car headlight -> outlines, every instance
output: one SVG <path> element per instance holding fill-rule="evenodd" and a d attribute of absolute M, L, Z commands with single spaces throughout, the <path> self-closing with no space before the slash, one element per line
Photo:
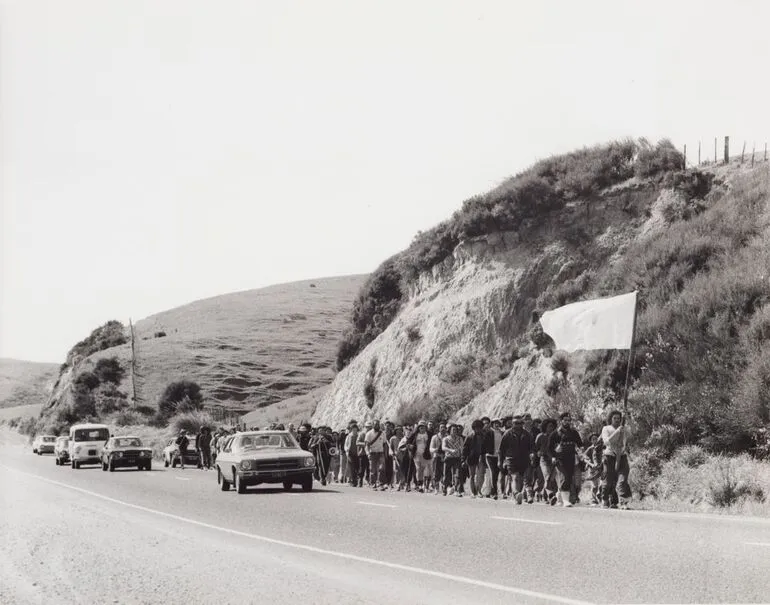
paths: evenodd
<path fill-rule="evenodd" d="M 306 467 L 311 467 L 315 466 L 315 461 L 314 457 L 306 457 L 304 463 Z"/>
<path fill-rule="evenodd" d="M 250 469 L 252 465 L 252 461 L 250 460 L 243 460 L 240 462 L 240 466 L 241 470 L 248 470 Z"/>
<path fill-rule="evenodd" d="M 122 452 L 114 452 L 114 454 L 113 455 L 118 458 L 124 457 Z"/>
<path fill-rule="evenodd" d="M 81 450 L 81 446 L 76 446 L 74 450 L 74 451 L 76 454 L 80 452 Z"/>
<path fill-rule="evenodd" d="M 145 457 L 149 457 L 151 454 L 151 452 L 146 450 L 140 452 L 140 456 Z"/>

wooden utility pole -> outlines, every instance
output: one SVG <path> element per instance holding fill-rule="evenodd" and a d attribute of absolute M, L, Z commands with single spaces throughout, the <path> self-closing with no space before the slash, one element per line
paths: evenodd
<path fill-rule="evenodd" d="M 744 141 L 744 142 L 741 155 L 741 166 L 744 162 L 744 158 L 746 146 L 746 141 Z"/>
<path fill-rule="evenodd" d="M 698 166 L 702 165 L 701 164 L 701 143 L 699 140 L 698 149 Z"/>
<path fill-rule="evenodd" d="M 755 156 L 756 144 L 757 143 L 753 142 L 752 154 L 751 165 L 753 169 L 755 161 Z"/>
<path fill-rule="evenodd" d="M 687 161 L 687 146 L 688 145 L 684 144 L 683 157 L 683 164 L 682 169 L 686 171 Z"/>
<path fill-rule="evenodd" d="M 714 146 L 714 164 L 716 165 L 718 164 L 717 151 L 717 137 L 715 137 Z"/>
<path fill-rule="evenodd" d="M 729 136 L 725 136 L 724 141 L 724 162 L 725 164 L 729 164 Z"/>
<path fill-rule="evenodd" d="M 135 408 L 138 405 L 136 388 L 136 365 L 135 342 L 135 333 L 132 321 L 129 317 L 130 330 L 131 334 L 131 374 L 132 390 L 134 406 Z"/>

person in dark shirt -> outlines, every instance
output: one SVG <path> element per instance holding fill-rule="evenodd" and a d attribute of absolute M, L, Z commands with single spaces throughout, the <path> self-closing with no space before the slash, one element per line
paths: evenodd
<path fill-rule="evenodd" d="M 524 422 L 522 416 L 518 415 L 513 417 L 512 428 L 505 432 L 501 440 L 499 454 L 499 459 L 503 461 L 503 465 L 511 479 L 513 486 L 513 496 L 518 504 L 522 504 L 525 491 L 526 489 L 528 503 L 533 503 L 532 484 L 526 485 L 525 478 L 528 472 L 533 452 L 533 443 L 531 435 L 524 428 Z"/>
<path fill-rule="evenodd" d="M 573 506 L 570 499 L 572 482 L 575 472 L 577 448 L 584 446 L 579 433 L 571 425 L 571 416 L 569 412 L 565 412 L 560 415 L 560 427 L 550 435 L 549 450 L 553 463 L 556 468 L 558 488 L 562 499 L 563 506 L 568 507 Z"/>

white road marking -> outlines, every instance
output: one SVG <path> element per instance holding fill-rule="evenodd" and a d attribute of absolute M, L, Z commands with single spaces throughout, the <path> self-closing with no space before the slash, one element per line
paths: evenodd
<path fill-rule="evenodd" d="M 358 501 L 355 503 L 363 505 L 382 507 L 389 508 L 397 508 L 397 505 L 388 504 L 384 504 L 371 502 L 362 501 Z"/>
<path fill-rule="evenodd" d="M 515 521 L 520 522 L 537 524 L 550 525 L 554 526 L 563 525 L 563 522 L 557 522 L 534 520 L 515 517 L 492 516 L 491 519 L 501 520 L 508 521 Z"/>
<path fill-rule="evenodd" d="M 192 479 L 188 478 L 180 477 L 175 477 L 175 479 L 183 481 L 189 481 Z"/>
<path fill-rule="evenodd" d="M 368 564 L 417 574 L 513 594 L 569 605 L 595 605 L 594 603 L 490 582 L 428 569 L 369 558 L 361 556 L 268 537 L 219 526 L 127 502 L 88 490 L 2 465 L 0 468 L 99 499 L 137 510 L 197 526 L 262 542 L 328 556 L 335 556 L 340 558 Z"/>
<path fill-rule="evenodd" d="M 770 547 L 770 542 L 766 543 L 762 542 L 745 542 L 746 545 L 755 546 L 761 546 Z"/>

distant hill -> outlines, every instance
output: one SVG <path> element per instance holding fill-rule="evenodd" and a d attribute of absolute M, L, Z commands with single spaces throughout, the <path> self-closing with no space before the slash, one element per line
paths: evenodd
<path fill-rule="evenodd" d="M 4 358 L 0 358 L 0 408 L 15 407 L 36 404 L 43 404 L 48 398 L 56 378 L 59 366 L 53 363 L 41 363 Z"/>
<path fill-rule="evenodd" d="M 236 418 L 245 413 L 303 394 L 330 383 L 334 376 L 335 347 L 348 320 L 351 306 L 366 276 L 345 276 L 295 282 L 228 294 L 198 301 L 153 315 L 135 323 L 137 369 L 136 390 L 137 404 L 154 407 L 166 386 L 173 381 L 190 380 L 201 386 L 205 406 L 225 418 Z M 124 397 L 129 402 L 133 399 L 133 387 L 130 370 L 131 341 L 93 352 L 103 337 L 103 327 L 73 348 L 44 412 L 46 418 L 73 403 L 73 383 L 87 370 L 93 370 L 99 359 L 117 357 L 125 374 L 115 393 L 108 388 L 107 398 Z M 111 343 L 121 341 L 113 335 Z M 127 325 L 123 333 L 130 335 Z"/>

